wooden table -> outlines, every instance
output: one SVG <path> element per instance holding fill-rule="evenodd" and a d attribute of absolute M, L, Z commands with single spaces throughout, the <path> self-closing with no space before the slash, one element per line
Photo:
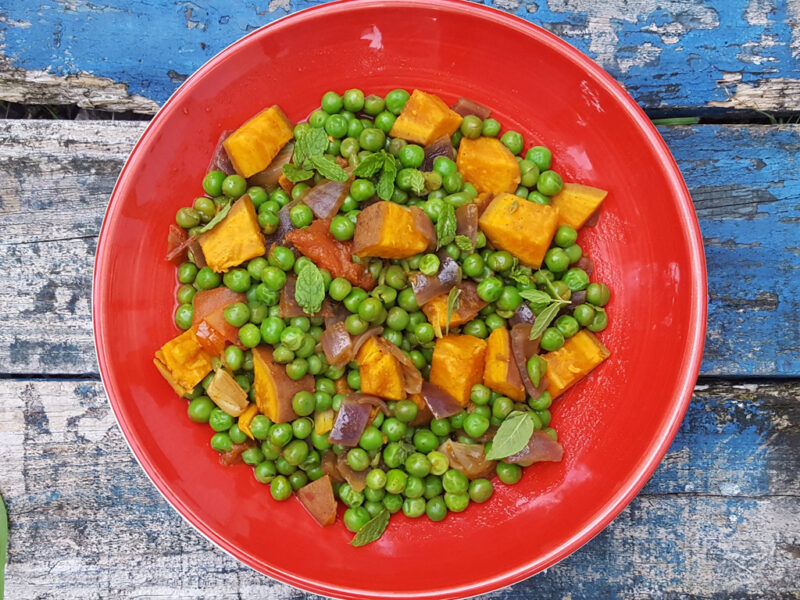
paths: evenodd
<path fill-rule="evenodd" d="M 616 77 L 651 116 L 699 116 L 717 123 L 660 128 L 691 189 L 704 237 L 708 268 L 710 309 L 704 362 L 691 406 L 668 455 L 642 492 L 613 523 L 586 546 L 547 571 L 492 596 L 500 598 L 798 597 L 800 593 L 800 378 L 800 90 L 800 3 L 796 0 L 652 0 L 591 2 L 576 0 L 497 0 L 494 5 L 541 25 L 585 51 Z M 56 598 L 305 598 L 309 596 L 255 573 L 207 542 L 169 507 L 136 464 L 115 423 L 99 379 L 91 335 L 90 284 L 97 234 L 115 177 L 146 123 L 123 119 L 112 120 L 0 120 L 0 454 L 0 490 L 8 505 L 11 526 L 6 598 Z M 261 0 L 245 3 L 151 0 L 113 1 L 4 0 L 0 16 L 0 99 L 17 103 L 39 103 L 151 114 L 194 69 L 247 31 L 319 1 Z M 781 124 L 752 124 L 751 118 L 765 116 Z"/>

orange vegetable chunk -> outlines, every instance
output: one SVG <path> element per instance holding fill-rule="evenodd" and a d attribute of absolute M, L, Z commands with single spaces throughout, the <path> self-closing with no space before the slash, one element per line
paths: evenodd
<path fill-rule="evenodd" d="M 275 423 L 284 423 L 298 418 L 292 407 L 292 400 L 295 394 L 300 391 L 315 392 L 315 381 L 313 375 L 307 374 L 298 380 L 292 380 L 286 373 L 284 366 L 274 362 L 272 350 L 262 346 L 253 349 L 254 379 L 255 400 L 260 412 L 266 416 Z"/>
<path fill-rule="evenodd" d="M 259 226 L 255 209 L 249 195 L 245 194 L 238 200 L 234 204 L 225 218 L 211 230 L 201 234 L 198 240 L 209 267 L 216 272 L 225 272 L 229 269 L 255 257 L 262 256 L 266 250 L 265 242 Z"/>
<path fill-rule="evenodd" d="M 524 264 L 532 268 L 539 268 L 549 247 L 558 225 L 558 211 L 551 206 L 535 203 L 505 192 L 495 197 L 480 217 L 479 224 L 486 236 L 496 248 L 507 251 L 518 258 Z"/>
<path fill-rule="evenodd" d="M 525 401 L 526 391 L 512 352 L 510 335 L 508 329 L 501 327 L 492 331 L 488 339 L 488 343 L 484 376 L 484 384 L 494 391 L 520 402 Z"/>
<path fill-rule="evenodd" d="M 484 301 L 478 296 L 476 283 L 469 281 L 465 281 L 456 286 L 461 289 L 458 308 L 451 316 L 450 327 L 457 327 L 475 318 L 478 314 L 488 303 Z M 429 301 L 423 306 L 422 310 L 433 327 L 436 336 L 441 338 L 447 327 L 447 302 L 448 294 L 442 294 Z"/>
<path fill-rule="evenodd" d="M 356 361 L 360 368 L 361 384 L 361 392 L 368 395 L 372 395 L 391 400 L 402 400 L 406 398 L 405 383 L 401 366 L 398 360 L 389 352 L 380 346 L 375 337 L 371 337 L 363 344 L 358 353 Z"/>
<path fill-rule="evenodd" d="M 324 475 L 318 479 L 309 483 L 301 488 L 297 492 L 297 496 L 304 507 L 320 526 L 326 526 L 331 525 L 335 522 L 336 516 L 337 504 L 334 494 L 330 476 Z"/>
<path fill-rule="evenodd" d="M 466 406 L 469 402 L 473 385 L 481 383 L 483 379 L 487 341 L 468 335 L 448 335 L 437 340 L 434 349 L 431 365 L 430 382 L 438 386 L 447 392 L 462 406 Z"/>
<path fill-rule="evenodd" d="M 293 138 L 293 126 L 279 106 L 273 105 L 254 116 L 232 133 L 223 143 L 225 149 L 236 172 L 243 177 L 247 178 L 267 168 L 283 146 Z"/>
<path fill-rule="evenodd" d="M 479 192 L 486 192 L 492 194 L 515 191 L 520 182 L 521 176 L 519 165 L 515 157 L 501 141 L 496 138 L 479 137 L 475 139 L 463 138 L 460 143 L 456 160 L 458 169 L 466 181 L 471 182 Z"/>
<path fill-rule="evenodd" d="M 547 363 L 546 375 L 548 383 L 547 390 L 554 399 L 571 387 L 610 356 L 610 352 L 592 332 L 582 329 L 575 335 L 567 340 L 559 350 L 546 353 L 541 356 Z"/>
<path fill-rule="evenodd" d="M 551 204 L 558 212 L 558 225 L 568 225 L 576 230 L 581 228 L 600 206 L 609 192 L 605 190 L 575 183 L 564 183 L 562 190 L 551 199 Z"/>
<path fill-rule="evenodd" d="M 382 201 L 373 204 L 362 210 L 358 217 L 354 235 L 353 252 L 360 257 L 376 257 L 394 259 L 407 258 L 424 251 L 435 241 L 435 234 L 432 223 L 422 210 L 416 207 L 406 208 L 393 202 Z"/>
<path fill-rule="evenodd" d="M 211 357 L 204 349 L 191 329 L 164 344 L 155 354 L 154 361 L 155 366 L 177 393 L 181 396 L 191 391 L 212 369 Z"/>
<path fill-rule="evenodd" d="M 389 134 L 393 137 L 398 137 L 424 146 L 443 136 L 450 136 L 460 127 L 463 117 L 451 109 L 442 99 L 435 95 L 415 89 L 411 94 L 403 109 L 395 121 Z"/>
<path fill-rule="evenodd" d="M 237 423 L 241 431 L 245 433 L 251 440 L 255 440 L 250 427 L 253 419 L 259 412 L 257 404 L 251 403 L 239 417 Z"/>

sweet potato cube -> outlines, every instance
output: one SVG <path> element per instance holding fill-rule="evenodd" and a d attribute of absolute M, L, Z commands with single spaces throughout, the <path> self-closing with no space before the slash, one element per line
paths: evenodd
<path fill-rule="evenodd" d="M 548 383 L 547 391 L 551 394 L 552 398 L 556 398 L 586 375 L 610 355 L 609 351 L 592 332 L 583 329 L 571 338 L 567 339 L 564 345 L 558 350 L 541 355 L 547 363 L 546 375 Z"/>
<path fill-rule="evenodd" d="M 383 201 L 375 203 L 364 209 L 358 216 L 354 237 L 353 252 L 360 257 L 376 257 L 394 259 L 406 258 L 424 251 L 428 248 L 431 242 L 430 236 L 434 228 L 426 229 L 419 226 L 423 216 L 430 225 L 430 221 L 421 209 L 414 207 L 410 209 L 392 202 Z"/>
<path fill-rule="evenodd" d="M 257 404 L 251 403 L 239 417 L 237 423 L 241 431 L 245 433 L 251 440 L 255 440 L 250 427 L 253 419 L 259 412 Z"/>
<path fill-rule="evenodd" d="M 225 149 L 236 172 L 246 178 L 266 169 L 284 145 L 293 138 L 293 126 L 278 105 L 273 105 L 254 116 L 232 133 L 223 143 Z"/>
<path fill-rule="evenodd" d="M 564 183 L 562 190 L 551 199 L 551 204 L 558 212 L 558 225 L 568 225 L 577 230 L 583 226 L 586 222 L 597 210 L 608 194 L 606 190 L 575 183 Z"/>
<path fill-rule="evenodd" d="M 477 293 L 477 286 L 473 282 L 465 281 L 458 285 L 461 291 L 459 298 L 458 307 L 451 316 L 450 327 L 457 327 L 475 318 L 478 314 L 488 303 L 482 300 Z M 447 331 L 447 294 L 442 294 L 429 301 L 423 306 L 422 310 L 433 327 L 436 337 L 442 337 L 443 332 Z"/>
<path fill-rule="evenodd" d="M 216 272 L 223 272 L 246 261 L 264 254 L 266 250 L 265 242 L 258 223 L 256 212 L 250 196 L 246 194 L 238 200 L 234 204 L 225 218 L 211 230 L 201 234 L 198 240 L 209 267 Z"/>
<path fill-rule="evenodd" d="M 253 355 L 255 400 L 260 412 L 266 416 L 275 423 L 284 423 L 298 418 L 292 407 L 292 400 L 295 394 L 300 391 L 306 391 L 313 392 L 315 388 L 314 376 L 308 374 L 297 380 L 292 380 L 286 373 L 284 366 L 274 362 L 271 349 L 264 347 L 257 347 L 252 350 Z"/>
<path fill-rule="evenodd" d="M 442 136 L 450 136 L 460 127 L 463 117 L 449 108 L 445 102 L 438 96 L 414 89 L 406 104 L 394 123 L 389 135 L 425 146 Z"/>
<path fill-rule="evenodd" d="M 372 395 L 391 400 L 402 400 L 406 398 L 406 394 L 402 369 L 398 360 L 389 352 L 380 346 L 377 340 L 373 337 L 366 341 L 359 351 L 356 361 L 360 368 L 361 384 L 361 393 Z"/>
<path fill-rule="evenodd" d="M 496 138 L 480 137 L 475 139 L 463 138 L 460 143 L 457 156 L 457 166 L 464 179 L 473 184 L 479 192 L 487 192 L 491 194 L 496 194 L 515 191 L 520 182 L 521 176 L 519 165 L 515 157 L 501 141 Z"/>
<path fill-rule="evenodd" d="M 507 251 L 519 258 L 520 262 L 532 268 L 539 268 L 549 247 L 558 225 L 558 212 L 550 205 L 542 205 L 507 193 L 496 196 L 480 217 L 479 224 L 487 237 L 496 248 Z"/>
<path fill-rule="evenodd" d="M 525 401 L 526 391 L 522 382 L 520 374 L 512 352 L 510 334 L 506 328 L 501 327 L 494 330 L 489 336 L 484 373 L 484 384 L 494 391 L 520 402 Z"/>
<path fill-rule="evenodd" d="M 297 497 L 304 507 L 320 526 L 325 526 L 332 525 L 336 520 L 337 502 L 334 496 L 333 488 L 330 476 L 324 475 L 318 479 L 309 483 L 301 488 L 297 492 Z"/>
<path fill-rule="evenodd" d="M 473 385 L 481 383 L 483 379 L 487 341 L 468 335 L 448 335 L 437 340 L 434 349 L 430 374 L 430 382 L 440 387 L 451 395 L 461 406 L 466 406 L 469 402 Z"/>
<path fill-rule="evenodd" d="M 181 396 L 191 391 L 212 369 L 211 356 L 205 351 L 192 330 L 190 329 L 164 344 L 155 354 L 154 363 L 157 368 L 177 393 Z"/>

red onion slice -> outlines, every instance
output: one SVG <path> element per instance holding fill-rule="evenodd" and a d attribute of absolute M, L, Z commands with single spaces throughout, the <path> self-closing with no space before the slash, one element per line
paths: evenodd
<path fill-rule="evenodd" d="M 589 256 L 583 256 L 575 263 L 574 267 L 582 269 L 590 276 L 594 270 L 595 266 L 594 262 Z"/>
<path fill-rule="evenodd" d="M 510 318 L 509 323 L 512 327 L 518 324 L 534 324 L 536 316 L 528 305 L 523 302 L 517 309 L 512 317 Z"/>
<path fill-rule="evenodd" d="M 532 325 L 525 323 L 520 323 L 512 327 L 511 332 L 511 339 L 512 353 L 524 386 L 528 394 L 533 398 L 538 398 L 547 386 L 547 381 L 546 376 L 542 376 L 539 386 L 534 386 L 528 374 L 527 367 L 527 361 L 530 356 L 538 354 L 540 337 L 530 341 L 529 337 Z"/>
<path fill-rule="evenodd" d="M 377 408 L 387 416 L 391 416 L 392 412 L 387 405 L 382 399 L 375 396 L 363 394 L 350 394 L 357 402 Z"/>
<path fill-rule="evenodd" d="M 486 460 L 484 444 L 467 444 L 447 440 L 440 446 L 438 450 L 446 455 L 450 462 L 450 467 L 458 470 L 465 474 L 469 479 L 472 479 L 491 476 L 496 464 L 495 461 Z"/>
<path fill-rule="evenodd" d="M 560 462 L 563 457 L 563 448 L 561 444 L 551 438 L 548 434 L 541 430 L 534 430 L 533 434 L 527 445 L 520 451 L 504 459 L 505 462 L 512 463 L 533 463 L 546 461 L 555 462 Z"/>
<path fill-rule="evenodd" d="M 361 471 L 356 471 L 351 468 L 347 462 L 346 457 L 347 452 L 342 452 L 337 459 L 337 469 L 341 475 L 354 491 L 361 492 L 366 488 L 366 478 L 369 471 L 368 469 Z"/>
<path fill-rule="evenodd" d="M 462 406 L 447 392 L 435 384 L 428 382 L 423 382 L 420 393 L 431 412 L 435 418 L 440 419 L 452 416 L 458 413 L 462 410 Z"/>
<path fill-rule="evenodd" d="M 227 175 L 233 174 L 235 171 L 224 147 L 223 142 L 229 137 L 233 130 L 224 130 L 221 134 L 219 138 L 210 162 L 206 171 L 206 173 L 216 170 L 221 171 Z"/>
<path fill-rule="evenodd" d="M 269 190 L 273 189 L 278 185 L 278 181 L 281 174 L 283 166 L 291 161 L 294 148 L 294 143 L 289 143 L 275 156 L 266 169 L 253 175 L 247 180 L 249 185 L 261 186 Z"/>
<path fill-rule="evenodd" d="M 448 255 L 441 263 L 439 271 L 436 275 L 430 276 L 420 273 L 412 275 L 409 278 L 417 304 L 421 307 L 434 298 L 439 296 L 448 294 L 450 290 L 461 282 L 461 270 L 457 262 Z"/>
<path fill-rule="evenodd" d="M 377 338 L 377 342 L 381 348 L 393 355 L 400 363 L 404 379 L 404 389 L 409 394 L 419 394 L 422 388 L 423 382 L 422 376 L 409 357 L 397 346 L 393 343 L 383 338 Z"/>
<path fill-rule="evenodd" d="M 191 243 L 194 239 L 194 235 L 190 238 L 184 229 L 175 224 L 170 224 L 167 239 L 167 249 L 166 260 L 172 262 L 176 265 L 179 265 L 187 260 L 187 251 Z"/>
<path fill-rule="evenodd" d="M 353 179 L 352 175 L 344 182 L 330 181 L 330 180 L 320 183 L 308 190 L 303 197 L 303 201 L 312 211 L 317 218 L 324 219 L 332 218 L 337 213 L 349 193 L 349 189 Z"/>
<path fill-rule="evenodd" d="M 454 111 L 462 116 L 474 115 L 483 120 L 487 119 L 491 113 L 490 109 L 474 101 L 464 97 L 462 97 L 450 108 Z"/>
<path fill-rule="evenodd" d="M 433 164 L 436 158 L 440 156 L 444 156 L 452 160 L 456 159 L 450 136 L 442 136 L 424 147 L 424 153 L 425 157 L 423 163 L 420 168 L 423 171 L 431 171 L 433 168 Z"/>
<path fill-rule="evenodd" d="M 467 204 L 456 209 L 455 213 L 457 221 L 457 227 L 456 234 L 467 236 L 474 245 L 476 243 L 478 231 L 478 206 L 474 204 Z"/>
<path fill-rule="evenodd" d="M 344 322 L 340 321 L 326 327 L 320 338 L 320 343 L 328 363 L 337 368 L 341 368 L 354 359 L 355 355 L 353 348 L 352 339 L 350 335 L 346 330 Z"/>
<path fill-rule="evenodd" d="M 370 414 L 370 405 L 361 403 L 349 393 L 342 402 L 331 431 L 328 437 L 329 442 L 338 444 L 349 447 L 353 447 L 357 445 L 364 430 L 367 426 Z"/>

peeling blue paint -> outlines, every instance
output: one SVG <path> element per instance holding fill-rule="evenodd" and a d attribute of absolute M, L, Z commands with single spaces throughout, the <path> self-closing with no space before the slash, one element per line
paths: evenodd
<path fill-rule="evenodd" d="M 599 62 L 646 108 L 704 107 L 711 101 L 725 101 L 735 90 L 719 84 L 725 74 L 738 74 L 744 84 L 756 85 L 777 77 L 800 79 L 800 62 L 792 54 L 792 22 L 798 17 L 789 13 L 788 0 L 774 1 L 768 14 L 748 12 L 749 0 L 710 0 L 683 4 L 671 13 L 654 0 L 640 3 L 640 14 L 626 3 L 613 1 L 593 5 L 567 0 L 549 0 L 538 3 L 505 1 L 487 2 L 552 31 Z M 129 91 L 163 103 L 180 83 L 182 76 L 193 72 L 215 54 L 246 33 L 289 13 L 323 3 L 315 0 L 294 0 L 283 2 L 211 3 L 186 1 L 107 0 L 95 3 L 81 1 L 67 4 L 53 0 L 6 0 L 0 16 L 0 50 L 16 67 L 65 75 L 81 71 L 127 84 Z"/>

